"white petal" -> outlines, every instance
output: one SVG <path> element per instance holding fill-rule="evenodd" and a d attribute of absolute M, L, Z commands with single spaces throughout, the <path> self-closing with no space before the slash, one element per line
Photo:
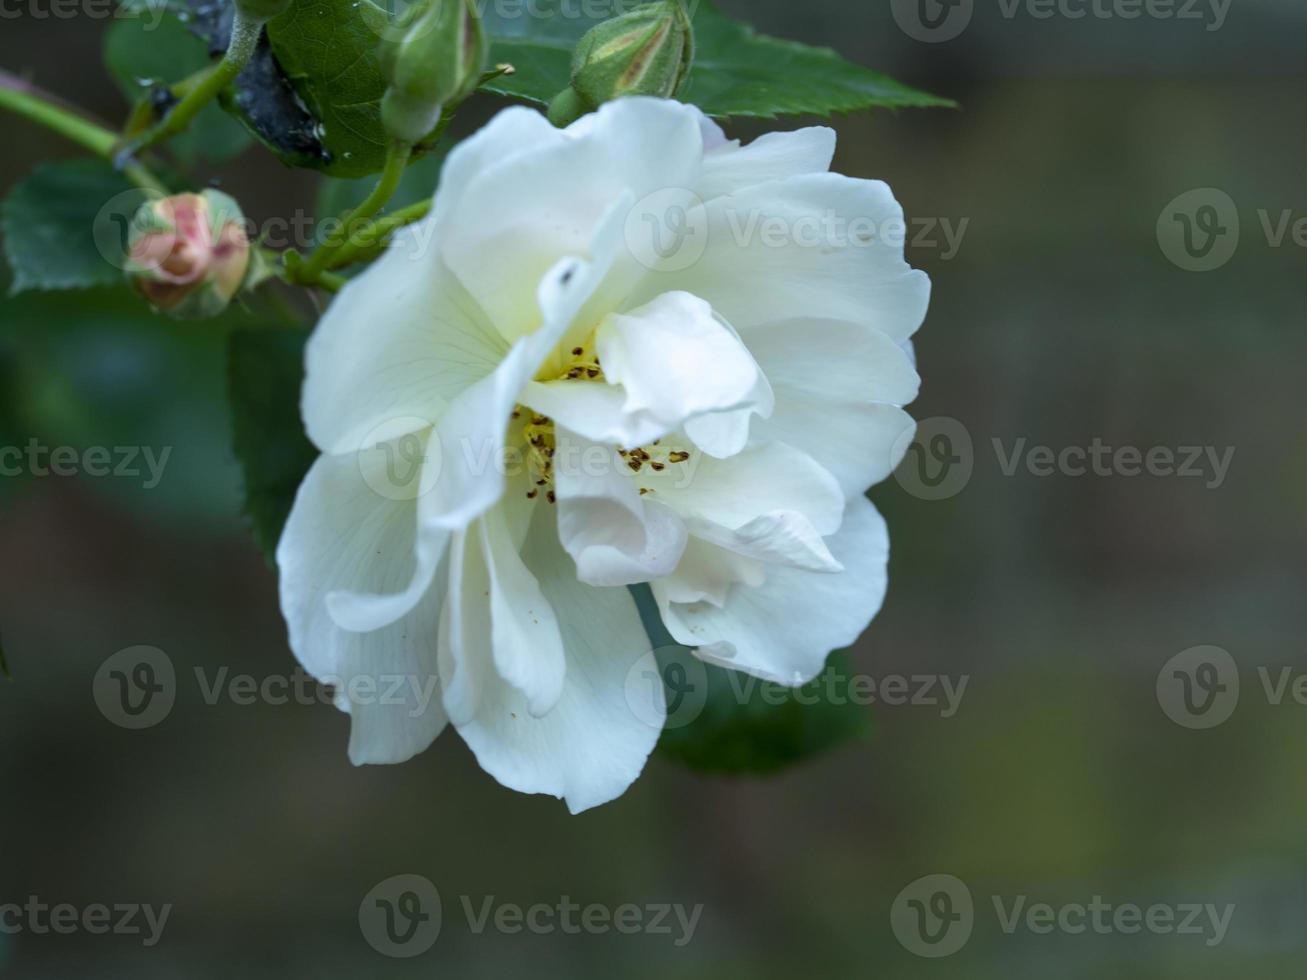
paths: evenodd
<path fill-rule="evenodd" d="M 692 536 L 689 541 L 682 559 L 674 573 L 654 583 L 655 594 L 664 602 L 688 604 L 706 601 L 719 607 L 724 605 L 732 587 L 738 583 L 750 586 L 759 586 L 766 580 L 762 562 Z"/>
<path fill-rule="evenodd" d="M 480 541 L 489 578 L 494 662 L 498 675 L 525 697 L 530 714 L 538 718 L 553 709 L 562 695 L 565 673 L 563 642 L 555 612 L 542 593 L 539 583 L 523 563 L 508 527 L 503 510 L 495 508 L 480 521 Z"/>
<path fill-rule="evenodd" d="M 809 173 L 828 172 L 836 147 L 836 133 L 828 127 L 811 127 L 795 131 L 767 133 L 743 148 L 736 142 L 723 145 L 705 155 L 701 177 L 694 189 L 704 201 L 763 183 Z"/>
<path fill-rule="evenodd" d="M 625 408 L 626 395 L 623 390 L 603 381 L 563 380 L 546 382 L 530 382 L 524 389 L 520 400 L 522 404 L 551 419 L 556 423 L 595 442 L 625 448 L 640 447 L 666 435 L 675 427 L 660 420 L 648 412 L 628 412 Z"/>
<path fill-rule="evenodd" d="M 625 99 L 608 103 L 578 126 L 536 138 L 520 151 L 481 168 L 443 214 L 441 254 L 509 341 L 535 328 L 541 317 L 534 304 L 533 284 L 564 255 L 588 255 L 597 229 L 617 202 L 626 200 L 625 208 L 662 187 L 691 187 L 697 177 L 702 155 L 702 138 L 697 113 L 669 100 Z"/>
<path fill-rule="evenodd" d="M 706 661 L 791 686 L 804 684 L 820 672 L 829 653 L 854 642 L 881 607 L 887 586 L 888 537 L 883 520 L 866 498 L 851 499 L 840 531 L 827 540 L 833 554 L 846 570 L 833 574 L 767 565 L 765 582 L 760 587 L 734 586 L 720 609 L 707 601 L 684 605 L 673 602 L 659 582 L 652 585 L 668 629 L 679 642 L 698 648 L 698 655 Z"/>
<path fill-rule="evenodd" d="M 547 794 L 564 799 L 573 814 L 616 798 L 637 778 L 659 737 L 666 708 L 660 686 L 627 684 L 628 671 L 650 650 L 633 598 L 624 588 L 593 588 L 575 581 L 570 557 L 559 546 L 547 510 L 539 508 L 527 540 L 523 556 L 551 605 L 558 610 L 567 654 L 567 674 L 560 702 L 543 718 L 532 717 L 522 694 L 506 683 L 489 677 L 475 718 L 458 728 L 484 769 L 504 785 L 520 792 Z"/>
<path fill-rule="evenodd" d="M 406 617 L 376 632 L 362 634 L 344 631 L 328 615 L 324 597 L 336 590 L 385 593 L 399 589 L 414 576 L 416 509 L 412 500 L 392 500 L 376 492 L 360 470 L 360 456 L 321 456 L 302 483 L 277 551 L 282 609 L 288 623 L 292 650 L 308 672 L 320 680 L 339 685 L 341 707 L 352 714 L 350 757 L 355 764 L 403 762 L 428 747 L 446 723 L 437 686 L 435 651 L 439 605 L 439 580 Z"/>
<path fill-rule="evenodd" d="M 653 500 L 643 499 L 625 461 L 609 446 L 597 444 L 565 429 L 556 428 L 557 449 L 553 460 L 559 540 L 575 561 L 578 580 L 594 586 L 625 586 L 669 574 L 677 565 L 688 539 L 685 525 L 673 511 Z"/>
<path fill-rule="evenodd" d="M 713 523 L 731 529 L 740 528 L 763 515 L 789 512 L 802 515 L 820 536 L 831 534 L 839 527 L 844 511 L 844 497 L 832 476 L 806 454 L 790 446 L 778 443 L 754 446 L 725 461 L 695 454 L 685 463 L 670 465 L 659 475 L 642 470 L 640 484 L 653 489 L 656 497 L 687 519 Z"/>
<path fill-rule="evenodd" d="M 709 455 L 721 459 L 736 455 L 747 445 L 754 415 L 767 419 L 774 412 L 775 402 L 774 392 L 764 371 L 760 371 L 754 388 L 746 400 L 746 407 L 724 411 L 706 413 L 686 420 L 684 428 L 686 434 L 697 447 Z"/>
<path fill-rule="evenodd" d="M 861 495 L 870 486 L 886 478 L 898 464 L 909 440 L 900 438 L 914 423 L 908 414 L 895 407 L 914 401 L 921 384 L 908 350 L 871 329 L 855 323 L 824 320 L 791 320 L 769 323 L 750 330 L 748 340 L 750 349 L 773 384 L 777 404 L 771 416 L 754 424 L 752 432 L 758 440 L 774 440 L 799 445 L 837 478 L 846 496 Z"/>
<path fill-rule="evenodd" d="M 749 188 L 706 203 L 704 216 L 691 215 L 691 223 L 706 224 L 707 248 L 695 263 L 680 271 L 651 274 L 631 298 L 638 303 L 670 288 L 685 289 L 706 301 L 747 340 L 750 327 L 775 320 L 807 317 L 846 320 L 871 326 L 898 343 L 914 333 L 924 319 L 930 292 L 929 278 L 904 262 L 902 241 L 903 211 L 884 182 L 855 179 L 836 174 L 809 174 Z"/>
<path fill-rule="evenodd" d="M 326 596 L 327 611 L 341 628 L 354 632 L 369 632 L 390 625 L 409 613 L 424 597 L 430 588 L 448 548 L 449 532 L 441 528 L 419 529 L 414 546 L 416 566 L 413 578 L 406 589 L 400 592 L 384 594 L 335 589 Z M 371 487 L 388 498 L 416 499 L 438 476 L 438 464 L 434 464 L 430 446 L 432 430 L 422 433 L 413 433 L 358 454 L 358 465 L 372 475 Z M 404 485 L 393 475 L 391 462 L 405 460 L 402 443 L 412 439 L 423 469 L 416 480 Z M 413 506 L 412 513 L 416 521 L 417 508 Z M 412 475 L 402 471 L 400 477 Z"/>
<path fill-rule="evenodd" d="M 812 571 L 839 572 L 843 567 L 831 554 L 824 540 L 806 517 L 792 510 L 761 515 L 739 527 L 731 529 L 707 521 L 689 521 L 689 531 L 699 539 L 728 549 L 738 555 L 770 563 L 776 563 Z"/>
<path fill-rule="evenodd" d="M 435 228 L 432 217 L 400 232 L 382 257 L 340 291 L 318 324 L 306 348 L 306 372 L 302 409 L 309 437 L 325 452 L 346 453 L 432 425 L 450 400 L 492 371 L 508 347 L 440 261 L 430 240 Z"/>
<path fill-rule="evenodd" d="M 442 610 L 438 640 L 438 666 L 445 710 L 454 725 L 466 724 L 474 717 L 480 705 L 487 676 L 493 674 L 493 651 L 489 572 L 478 537 L 477 528 L 452 534 L 449 560 L 448 589 Z"/>
<path fill-rule="evenodd" d="M 608 383 L 621 386 L 626 393 L 625 410 L 630 413 L 646 412 L 672 426 L 697 415 L 755 406 L 761 392 L 769 394 L 756 361 L 732 330 L 715 317 L 710 305 L 687 292 L 669 292 L 628 313 L 609 315 L 596 331 L 596 346 Z"/>
<path fill-rule="evenodd" d="M 861 495 L 868 488 L 889 476 L 897 466 L 911 440 L 902 436 L 916 426 L 911 416 L 896 406 L 875 403 L 834 405 L 814 398 L 807 391 L 779 385 L 775 389 L 777 403 L 772 418 L 754 423 L 753 434 L 758 440 L 776 440 L 799 445 L 838 481 L 846 497 Z"/>
<path fill-rule="evenodd" d="M 919 392 L 920 379 L 906 349 L 877 331 L 855 322 L 830 320 L 797 319 L 770 322 L 751 329 L 747 339 L 749 349 L 773 385 L 796 389 L 817 400 L 842 403 L 879 402 L 901 406 L 912 402 Z"/>
<path fill-rule="evenodd" d="M 499 112 L 475 134 L 461 142 L 451 150 L 442 166 L 439 187 L 435 195 L 433 215 L 443 225 L 457 204 L 469 191 L 470 187 L 483 173 L 520 155 L 539 153 L 550 147 L 564 144 L 568 138 L 537 111 L 521 106 L 513 106 Z"/>

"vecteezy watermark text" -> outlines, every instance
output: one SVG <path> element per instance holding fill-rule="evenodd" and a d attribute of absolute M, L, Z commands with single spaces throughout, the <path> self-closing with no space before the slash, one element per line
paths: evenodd
<path fill-rule="evenodd" d="M 438 696 L 437 674 L 384 673 L 315 678 L 298 669 L 289 675 L 274 674 L 261 677 L 234 672 L 225 666 L 212 670 L 199 665 L 192 669 L 195 683 L 204 704 L 212 708 L 224 702 L 240 708 L 258 704 L 280 707 L 292 704 L 307 706 L 342 704 L 404 708 L 411 719 L 424 716 Z M 174 707 L 178 690 L 177 674 L 172 660 L 164 651 L 152 646 L 135 646 L 119 651 L 104 661 L 93 681 L 93 698 L 105 718 L 119 727 L 136 730 L 154 727 L 166 720 Z"/>
<path fill-rule="evenodd" d="M 999 16 L 1006 21 L 1025 19 L 1042 22 L 1058 19 L 1066 21 L 1135 21 L 1139 20 L 1170 21 L 1201 25 L 1209 32 L 1221 30 L 1234 0 L 994 0 Z M 978 4 L 977 0 L 891 0 L 892 14 L 900 29 L 914 40 L 930 43 L 940 43 L 955 39 L 965 31 L 971 23 Z"/>
<path fill-rule="evenodd" d="M 79 475 L 94 478 L 135 479 L 145 478 L 142 483 L 143 489 L 150 490 L 158 487 L 174 447 L 168 446 L 157 449 L 146 446 L 95 446 L 80 450 L 70 446 L 49 447 L 34 437 L 24 446 L 0 446 L 0 477 L 16 478 L 25 475 L 40 478 L 52 476 L 66 478 Z"/>
<path fill-rule="evenodd" d="M 0 904 L 0 934 L 69 935 L 82 932 L 93 935 L 119 935 L 142 936 L 142 945 L 152 948 L 159 943 L 173 907 L 170 903 L 157 907 L 142 903 L 90 904 L 81 907 L 68 903 L 47 904 L 37 896 L 29 896 L 24 903 Z"/>
<path fill-rule="evenodd" d="M 625 693 L 629 709 L 649 725 L 663 729 L 678 729 L 697 719 L 707 705 L 711 670 L 723 694 L 739 705 L 755 703 L 776 707 L 791 703 L 806 707 L 818 704 L 834 706 L 905 708 L 928 711 L 946 720 L 957 715 L 971 680 L 970 674 L 952 675 L 920 673 L 876 675 L 846 672 L 831 666 L 807 683 L 788 685 L 760 679 L 724 663 L 707 664 L 685 647 L 669 645 L 648 652 L 634 662 L 626 674 Z M 666 715 L 655 706 L 660 700 L 648 695 L 661 691 L 665 699 Z"/>
<path fill-rule="evenodd" d="M 1095 893 L 1086 901 L 1051 902 L 1031 900 L 1027 894 L 1007 895 L 995 894 L 989 897 L 1001 933 L 1010 936 L 1022 931 L 1035 935 L 1131 935 L 1143 933 L 1201 941 L 1206 948 L 1223 943 L 1235 914 L 1235 903 L 1187 902 L 1112 902 Z M 953 874 L 931 874 L 915 880 L 902 889 L 890 908 L 890 925 L 898 941 L 913 954 L 929 958 L 940 958 L 954 954 L 968 943 L 978 915 L 970 888 Z"/>
<path fill-rule="evenodd" d="M 664 936 L 676 947 L 683 947 L 693 940 L 704 910 L 702 902 L 690 906 L 680 903 L 581 903 L 564 894 L 555 901 L 539 902 L 528 905 L 502 900 L 493 894 L 474 896 L 463 894 L 457 900 L 467 930 L 476 937 L 490 932 L 502 935 L 530 934 L 601 935 L 606 934 Z M 372 888 L 359 906 L 359 927 L 369 946 L 391 958 L 412 958 L 429 950 L 439 937 L 445 917 L 440 894 L 430 879 L 412 873 L 390 877 Z"/>
<path fill-rule="evenodd" d="M 992 436 L 990 443 L 999 472 L 1006 477 L 1065 478 L 1156 478 L 1200 480 L 1207 490 L 1217 490 L 1224 484 L 1234 459 L 1237 447 L 1205 445 L 1148 446 L 1112 444 L 1096 436 L 1086 443 L 1057 446 L 1033 443 L 1026 437 L 1007 439 Z M 957 419 L 936 415 L 903 431 L 891 455 L 901 461 L 894 472 L 895 480 L 912 495 L 924 500 L 940 500 L 955 496 L 969 484 L 977 463 L 977 453 L 969 430 Z"/>

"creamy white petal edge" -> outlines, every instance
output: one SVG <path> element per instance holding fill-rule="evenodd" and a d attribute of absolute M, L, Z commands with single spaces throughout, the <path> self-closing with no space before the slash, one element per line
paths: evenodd
<path fill-rule="evenodd" d="M 627 98 L 558 131 L 529 109 L 508 109 L 448 156 L 431 216 L 397 236 L 388 253 L 340 292 L 309 342 L 303 406 L 307 431 L 324 454 L 303 483 L 279 548 L 282 601 L 294 652 L 313 675 L 339 683 L 339 705 L 352 716 L 350 756 L 357 763 L 404 761 L 453 723 L 487 771 L 511 789 L 560 796 L 574 812 L 615 798 L 638 776 L 662 728 L 663 700 L 626 677 L 649 647 L 626 585 L 650 580 L 668 629 L 706 660 L 790 685 L 819 673 L 829 651 L 855 640 L 883 601 L 888 547 L 884 524 L 862 494 L 897 464 L 891 449 L 912 422 L 903 410 L 919 387 L 909 341 L 925 314 L 930 281 L 904 263 L 901 249 L 878 239 L 776 246 L 741 236 L 741 214 L 795 224 L 821 216 L 882 225 L 903 215 L 885 184 L 829 174 L 835 135 L 824 127 L 771 134 L 743 147 L 692 108 L 666 101 Z M 702 256 L 687 268 L 647 263 L 654 232 L 636 217 L 651 196 L 683 208 L 706 237 Z M 550 505 L 531 472 L 507 472 L 494 462 L 530 437 L 517 412 L 547 415 L 560 465 L 549 475 Z M 425 445 L 420 480 L 407 494 L 390 486 L 397 439 Z M 573 346 L 604 363 L 599 377 L 563 373 Z M 594 472 L 561 463 L 572 453 L 604 463 Z M 623 452 L 663 442 L 648 466 Z"/>

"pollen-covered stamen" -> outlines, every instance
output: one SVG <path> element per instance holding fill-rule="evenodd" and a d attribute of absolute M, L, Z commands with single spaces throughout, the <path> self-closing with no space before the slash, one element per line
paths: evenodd
<path fill-rule="evenodd" d="M 551 419 L 520 407 L 512 413 L 514 418 L 527 418 L 522 431 L 527 448 L 526 457 L 529 477 L 533 485 L 526 495 L 528 499 L 535 499 L 543 488 L 553 486 L 553 460 L 556 450 L 555 428 Z M 545 494 L 550 503 L 555 503 L 555 492 L 551 489 Z"/>
<path fill-rule="evenodd" d="M 668 469 L 689 461 L 691 453 L 685 450 L 669 449 L 663 446 L 661 440 L 655 440 L 649 448 L 639 447 L 632 449 L 618 449 L 619 454 L 633 473 L 641 473 L 646 465 L 656 473 L 662 473 Z M 640 494 L 655 492 L 653 488 L 641 488 Z"/>
<path fill-rule="evenodd" d="M 584 344 L 572 348 L 569 353 L 569 359 L 564 365 L 562 373 L 558 376 L 557 380 L 603 380 L 603 374 L 598 355 L 590 345 Z"/>

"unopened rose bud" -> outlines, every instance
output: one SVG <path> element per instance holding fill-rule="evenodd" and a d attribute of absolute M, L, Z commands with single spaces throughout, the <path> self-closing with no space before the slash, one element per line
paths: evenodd
<path fill-rule="evenodd" d="M 670 98 L 677 94 L 684 82 L 693 60 L 694 44 L 692 25 L 681 0 L 662 0 L 637 7 L 627 13 L 597 25 L 582 38 L 574 52 L 571 85 L 550 103 L 549 119 L 562 127 L 607 101 L 629 95 L 642 95 Z"/>
<path fill-rule="evenodd" d="M 381 103 L 383 124 L 391 137 L 403 143 L 417 144 L 436 127 L 445 106 L 461 102 L 477 88 L 489 57 L 489 42 L 472 0 L 426 0 L 408 11 L 397 27 L 394 40 L 386 41 L 381 52 L 382 68 L 390 84 Z"/>
<path fill-rule="evenodd" d="M 126 270 L 134 286 L 156 309 L 178 318 L 195 319 L 215 316 L 222 312 L 244 284 L 251 261 L 251 249 L 240 208 L 230 196 L 208 189 L 201 194 L 183 194 L 148 202 L 137 213 L 129 243 Z"/>

